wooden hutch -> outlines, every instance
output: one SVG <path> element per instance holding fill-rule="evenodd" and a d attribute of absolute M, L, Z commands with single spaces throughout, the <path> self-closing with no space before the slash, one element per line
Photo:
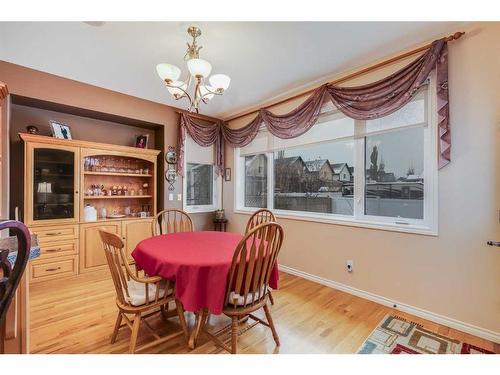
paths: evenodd
<path fill-rule="evenodd" d="M 160 151 L 123 146 L 75 140 L 68 140 L 22 133 L 18 134 L 24 142 L 24 182 L 24 221 L 33 233 L 38 234 L 41 250 L 41 256 L 30 263 L 30 282 L 62 278 L 101 269 L 107 267 L 106 260 L 98 233 L 99 228 L 121 235 L 125 244 L 126 251 L 130 254 L 138 242 L 151 235 L 152 221 L 157 209 L 157 157 Z M 85 207 L 91 205 L 97 210 L 97 220 L 86 221 Z"/>

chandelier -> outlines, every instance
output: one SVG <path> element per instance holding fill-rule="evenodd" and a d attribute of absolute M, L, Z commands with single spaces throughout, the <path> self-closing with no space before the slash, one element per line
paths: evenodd
<path fill-rule="evenodd" d="M 213 66 L 207 61 L 199 58 L 199 52 L 202 47 L 197 45 L 197 39 L 201 34 L 201 30 L 197 27 L 192 26 L 187 29 L 188 34 L 193 38 L 191 44 L 187 43 L 188 47 L 184 59 L 187 63 L 189 74 L 186 80 L 179 80 L 182 71 L 177 66 L 165 63 L 161 63 L 156 66 L 157 73 L 165 83 L 170 94 L 177 100 L 187 98 L 189 101 L 188 112 L 199 112 L 200 101 L 206 104 L 216 95 L 222 95 L 229 86 L 230 82 L 230 77 L 224 74 L 215 74 L 209 77 Z M 204 82 L 208 77 L 209 85 Z M 190 95 L 188 91 L 193 91 Z M 194 85 L 194 89 L 190 88 Z"/>

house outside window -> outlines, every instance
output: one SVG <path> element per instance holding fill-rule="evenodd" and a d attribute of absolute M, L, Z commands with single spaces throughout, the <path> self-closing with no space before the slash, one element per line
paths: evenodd
<path fill-rule="evenodd" d="M 398 111 L 379 119 L 363 121 L 348 118 L 330 104 L 324 107 L 317 123 L 306 133 L 299 137 L 285 140 L 274 137 L 263 127 L 251 144 L 235 151 L 236 176 L 235 193 L 235 209 L 239 212 L 250 212 L 259 207 L 266 207 L 273 210 L 278 216 L 331 222 L 428 234 L 437 234 L 437 168 L 435 98 L 432 81 L 415 95 L 413 99 Z"/>

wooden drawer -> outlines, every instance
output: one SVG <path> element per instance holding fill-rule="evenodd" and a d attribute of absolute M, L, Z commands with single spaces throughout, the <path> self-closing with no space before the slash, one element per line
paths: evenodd
<path fill-rule="evenodd" d="M 31 227 L 30 230 L 38 236 L 40 246 L 51 244 L 55 241 L 60 241 L 76 239 L 78 238 L 78 225 L 66 225 L 68 226 L 63 226 Z"/>
<path fill-rule="evenodd" d="M 66 256 L 78 255 L 78 241 L 76 238 L 75 240 L 65 241 L 58 241 L 50 242 L 40 247 L 40 257 L 32 261 L 35 263 L 40 263 L 44 262 L 48 259 L 58 258 Z"/>
<path fill-rule="evenodd" d="M 31 269 L 31 281 L 37 281 L 55 279 L 68 276 L 76 275 L 78 271 L 77 268 L 78 260 L 78 256 L 70 256 L 72 257 L 58 258 L 56 260 L 51 262 L 37 263 L 32 264 Z"/>

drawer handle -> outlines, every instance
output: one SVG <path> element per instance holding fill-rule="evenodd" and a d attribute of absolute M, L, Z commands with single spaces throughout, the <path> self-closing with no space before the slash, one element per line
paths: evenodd
<path fill-rule="evenodd" d="M 58 268 L 52 268 L 46 269 L 46 271 L 51 272 L 56 271 L 61 269 L 61 267 L 56 267 Z"/>
<path fill-rule="evenodd" d="M 62 250 L 62 248 L 59 248 L 55 249 L 47 249 L 46 252 L 57 252 Z"/>
<path fill-rule="evenodd" d="M 47 236 L 51 236 L 62 235 L 62 232 L 50 232 L 46 233 Z"/>

